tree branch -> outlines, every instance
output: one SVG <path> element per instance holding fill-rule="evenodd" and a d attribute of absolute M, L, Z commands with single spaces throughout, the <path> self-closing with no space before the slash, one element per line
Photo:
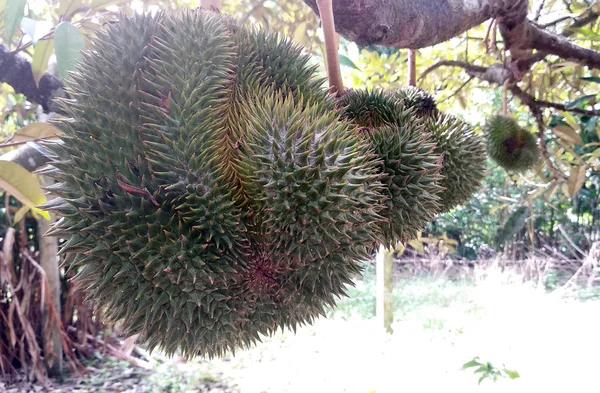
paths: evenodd
<path fill-rule="evenodd" d="M 463 69 L 471 76 L 501 86 L 508 81 L 513 80 L 512 72 L 498 64 L 488 67 L 477 66 L 466 62 L 446 60 L 447 61 L 441 61 L 431 66 L 423 72 L 421 79 L 433 71 L 441 67 L 458 67 Z M 527 106 L 534 106 L 538 108 L 551 108 L 563 111 L 575 113 L 590 116 L 600 116 L 600 110 L 593 109 L 589 110 L 574 108 L 568 108 L 563 104 L 556 103 L 542 100 L 538 100 L 533 96 L 527 93 L 515 84 L 508 87 L 515 97 L 517 97 Z"/>
<path fill-rule="evenodd" d="M 34 102 L 42 106 L 44 112 L 53 112 L 62 113 L 54 101 L 54 98 L 66 96 L 63 84 L 60 80 L 47 73 L 42 77 L 38 87 L 34 79 L 31 65 L 27 59 L 21 55 L 12 52 L 4 45 L 0 43 L 0 83 L 6 83 L 14 89 L 16 93 L 24 94 L 29 101 Z M 36 149 L 32 143 L 29 143 L 19 149 L 13 150 L 0 156 L 0 160 L 5 160 L 15 162 L 30 171 L 34 171 L 47 163 L 48 159 L 41 152 Z"/>
<path fill-rule="evenodd" d="M 448 40 L 488 20 L 511 10 L 518 4 L 527 3 L 527 0 L 480 0 L 474 1 L 468 0 L 333 0 L 333 7 L 336 23 L 336 30 L 346 38 L 362 46 L 377 45 L 400 48 L 417 49 L 434 45 Z M 318 14 L 316 0 L 303 0 L 314 12 Z"/>
<path fill-rule="evenodd" d="M 41 79 L 38 86 L 36 85 L 31 66 L 28 60 L 20 54 L 13 54 L 6 45 L 0 44 L 0 83 L 6 83 L 13 87 L 16 93 L 21 93 L 25 95 L 29 101 L 35 102 L 41 105 L 45 112 L 58 112 L 57 105 L 52 101 L 56 97 L 65 97 L 65 94 L 62 82 L 58 79 L 49 74 L 45 74 Z"/>
<path fill-rule="evenodd" d="M 536 120 L 539 133 L 538 134 L 538 138 L 540 142 L 540 149 L 548 167 L 548 168 L 555 178 L 562 180 L 567 180 L 567 176 L 557 168 L 552 161 L 546 145 L 545 132 L 546 127 L 543 118 L 542 112 L 539 107 L 533 105 L 528 107 Z"/>
<path fill-rule="evenodd" d="M 525 0 L 345 0 L 333 0 L 333 8 L 336 20 L 336 30 L 346 38 L 361 45 L 379 45 L 391 47 L 415 49 L 431 46 L 448 40 L 492 18 L 499 18 L 499 25 L 505 44 L 505 48 L 510 50 L 512 61 L 530 60 L 533 50 L 544 52 L 543 56 L 552 54 L 588 67 L 600 69 L 600 53 L 574 44 L 563 37 L 549 32 L 527 19 L 529 1 Z M 594 11 L 589 10 L 570 28 L 589 23 L 597 18 Z M 316 0 L 303 0 L 318 14 Z"/>

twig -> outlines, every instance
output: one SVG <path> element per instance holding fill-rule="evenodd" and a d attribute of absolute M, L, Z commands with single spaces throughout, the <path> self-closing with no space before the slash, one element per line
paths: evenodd
<path fill-rule="evenodd" d="M 408 81 L 407 81 L 409 86 L 416 86 L 416 50 L 412 49 L 409 49 L 408 54 Z"/>
<path fill-rule="evenodd" d="M 0 144 L 0 149 L 17 146 L 25 144 L 29 142 L 35 142 L 52 139 L 57 138 L 57 136 L 46 136 L 48 137 L 43 137 L 39 138 L 29 139 L 25 141 L 8 143 Z"/>
<path fill-rule="evenodd" d="M 89 334 L 85 334 L 88 339 L 106 347 L 111 355 L 118 359 L 127 361 L 136 366 L 142 368 L 149 370 L 153 368 L 151 363 L 141 360 L 123 353 L 113 346 Z"/>
<path fill-rule="evenodd" d="M 535 118 L 539 133 L 538 137 L 540 142 L 540 149 L 550 171 L 556 179 L 567 180 L 567 178 L 559 169 L 555 167 L 551 160 L 550 155 L 547 149 L 546 141 L 545 136 L 545 131 L 546 127 L 543 118 L 542 112 L 539 107 L 529 106 L 529 108 Z"/>
<path fill-rule="evenodd" d="M 440 101 L 440 103 L 442 103 L 454 97 L 464 88 L 473 80 L 473 77 L 471 76 L 468 77 L 470 78 L 466 81 L 453 92 L 452 94 Z"/>

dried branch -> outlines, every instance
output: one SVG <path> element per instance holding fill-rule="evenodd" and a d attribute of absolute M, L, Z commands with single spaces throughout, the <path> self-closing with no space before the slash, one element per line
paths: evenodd
<path fill-rule="evenodd" d="M 484 67 L 475 65 L 461 61 L 453 61 L 448 60 L 441 61 L 431 66 L 423 72 L 421 79 L 433 71 L 441 67 L 458 67 L 463 69 L 471 76 L 498 85 L 503 85 L 508 81 L 514 80 L 512 71 L 504 68 L 500 65 L 493 65 L 489 67 Z M 588 110 L 577 108 L 568 108 L 563 104 L 556 103 L 537 99 L 519 88 L 516 84 L 512 84 L 509 88 L 513 95 L 517 97 L 527 106 L 534 106 L 540 108 L 551 108 L 563 111 L 575 113 L 588 116 L 600 116 L 600 110 L 593 109 Z"/>
<path fill-rule="evenodd" d="M 543 118 L 543 114 L 539 106 L 532 105 L 534 106 L 529 106 L 529 108 L 536 121 L 538 129 L 538 138 L 540 142 L 540 149 L 548 168 L 555 178 L 563 180 L 567 180 L 566 175 L 559 170 L 554 164 L 551 159 L 550 155 L 547 149 L 545 134 L 546 127 Z"/>

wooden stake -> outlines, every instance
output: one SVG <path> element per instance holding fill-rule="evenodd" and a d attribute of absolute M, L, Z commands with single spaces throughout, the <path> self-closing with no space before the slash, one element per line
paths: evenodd
<path fill-rule="evenodd" d="M 344 91 L 338 54 L 337 39 L 337 35 L 335 31 L 334 17 L 333 13 L 332 0 L 317 0 L 317 4 L 321 20 L 325 41 L 326 57 L 326 61 L 328 73 L 330 92 L 340 96 Z"/>
<path fill-rule="evenodd" d="M 376 294 L 376 317 L 378 325 L 384 328 L 389 334 L 393 333 L 392 325 L 393 319 L 393 257 L 394 253 L 393 250 L 388 250 L 381 246 L 376 257 L 376 285 L 377 289 Z"/>
<path fill-rule="evenodd" d="M 43 235 L 51 226 L 56 220 L 55 213 L 50 213 L 51 220 L 47 221 L 43 218 L 38 221 L 39 263 L 45 274 L 53 305 L 46 303 L 43 306 L 43 321 L 44 331 L 42 335 L 44 343 L 44 347 L 47 352 L 44 357 L 49 376 L 57 377 L 62 375 L 63 357 L 62 333 L 60 324 L 61 306 L 61 287 L 59 261 L 57 256 L 58 250 L 58 238 Z M 44 185 L 49 185 L 54 182 L 48 178 L 44 178 Z M 54 309 L 54 314 L 58 318 L 53 318 L 52 305 Z M 54 197 L 49 196 L 49 201 Z M 45 331 L 46 327 L 49 331 Z"/>
<path fill-rule="evenodd" d="M 416 86 L 416 50 L 412 49 L 409 49 L 408 54 L 408 85 L 411 86 Z"/>

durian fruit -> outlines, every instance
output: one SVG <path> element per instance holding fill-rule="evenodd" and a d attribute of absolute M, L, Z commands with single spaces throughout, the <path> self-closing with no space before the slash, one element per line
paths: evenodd
<path fill-rule="evenodd" d="M 488 156 L 499 165 L 507 170 L 524 171 L 533 167 L 540 157 L 540 152 L 536 141 L 536 137 L 530 132 L 519 126 L 516 120 L 510 117 L 502 115 L 495 115 L 486 121 L 485 131 Z"/>
<path fill-rule="evenodd" d="M 367 131 L 385 125 L 396 124 L 400 124 L 404 122 L 412 121 L 414 116 L 405 109 L 394 96 L 380 89 L 366 90 L 347 90 L 343 96 L 338 99 L 338 106 L 341 110 L 341 116 L 347 119 Z"/>
<path fill-rule="evenodd" d="M 391 94 L 380 90 L 355 90 L 345 94 L 338 102 L 343 117 L 353 122 L 362 130 L 361 135 L 368 140 L 376 157 L 381 163 L 382 181 L 386 187 L 387 208 L 383 213 L 388 221 L 383 224 L 382 235 L 384 244 L 393 247 L 399 241 L 407 241 L 413 239 L 422 228 L 441 210 L 442 204 L 440 197 L 442 191 L 440 171 L 442 162 L 440 153 L 435 151 L 436 146 L 434 136 L 424 128 L 423 120 L 416 115 L 414 110 L 406 107 Z"/>
<path fill-rule="evenodd" d="M 49 189 L 58 196 L 45 207 L 62 216 L 49 234 L 68 239 L 60 252 L 75 254 L 66 267 L 77 272 L 76 280 L 109 321 L 120 321 L 125 334 L 140 334 L 151 348 L 159 347 L 168 354 L 215 356 L 250 344 L 280 328 L 309 323 L 340 296 L 374 246 L 379 230 L 384 199 L 377 164 L 366 150 L 366 141 L 355 136 L 355 130 L 337 117 L 333 104 L 299 48 L 276 36 L 239 26 L 227 17 L 198 10 L 121 18 L 92 40 L 92 49 L 86 53 L 67 85 L 70 99 L 62 101 L 62 107 L 69 117 L 56 122 L 65 135 L 61 144 L 51 145 L 51 174 L 58 182 Z M 422 170 L 405 183 L 412 189 Z"/>
<path fill-rule="evenodd" d="M 441 185 L 444 189 L 441 195 L 443 207 L 441 213 L 447 212 L 453 208 L 468 201 L 480 186 L 485 175 L 486 165 L 486 152 L 484 139 L 474 133 L 474 129 L 462 120 L 450 115 L 440 113 L 436 116 L 431 116 L 425 119 L 425 128 L 434 135 L 436 143 L 435 152 L 441 156 L 442 162 L 441 174 L 442 178 Z"/>
<path fill-rule="evenodd" d="M 392 92 L 393 96 L 399 100 L 400 100 L 403 105 L 408 108 L 414 109 L 418 116 L 425 117 L 436 115 L 439 113 L 435 100 L 432 95 L 424 90 L 414 86 L 406 86 Z"/>

